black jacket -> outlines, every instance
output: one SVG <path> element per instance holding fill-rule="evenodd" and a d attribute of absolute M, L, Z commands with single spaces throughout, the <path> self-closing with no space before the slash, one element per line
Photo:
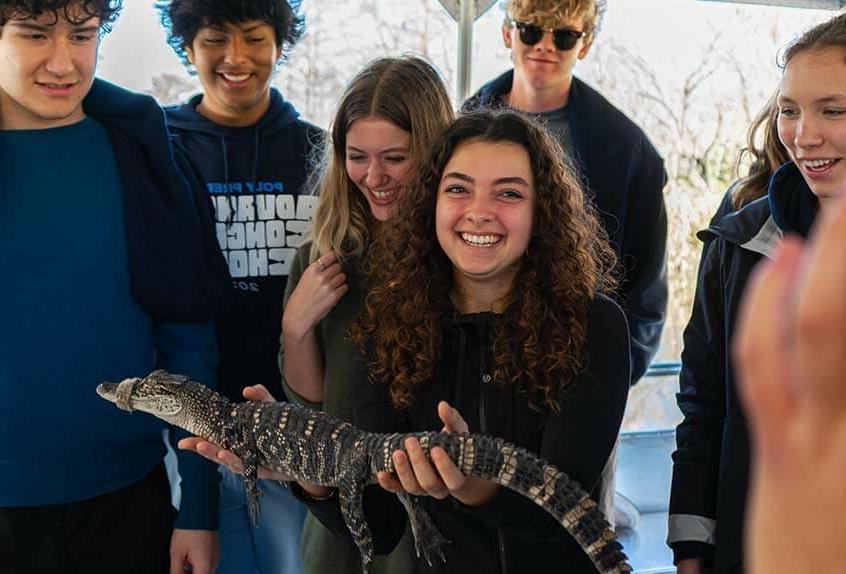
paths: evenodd
<path fill-rule="evenodd" d="M 594 199 L 614 248 L 621 260 L 624 275 L 618 299 L 627 317 L 631 334 L 632 382 L 636 382 L 645 372 L 658 349 L 667 307 L 666 248 L 667 225 L 663 191 L 667 178 L 662 159 L 643 131 L 625 115 L 595 90 L 577 78 L 573 78 L 567 106 L 574 160 L 585 180 L 586 187 Z M 503 98 L 511 89 L 514 71 L 509 71 L 485 85 L 464 104 L 464 108 L 505 106 Z"/>
<path fill-rule="evenodd" d="M 623 312 L 611 300 L 600 296 L 590 305 L 586 369 L 574 387 L 565 396 L 560 415 L 531 409 L 526 400 L 483 380 L 489 364 L 490 331 L 499 319 L 493 314 L 459 316 L 445 331 L 444 353 L 436 366 L 434 381 L 422 389 L 411 411 L 400 413 L 392 408 L 385 386 L 371 384 L 360 376 L 355 379 L 353 394 L 356 405 L 354 424 L 367 430 L 381 432 L 438 431 L 443 427 L 436 410 L 439 400 L 447 400 L 463 414 L 471 431 L 497 435 L 539 454 L 594 493 L 598 491 L 601 473 L 614 445 L 625 408 L 629 377 L 628 333 Z M 447 564 L 428 568 L 422 559 L 420 565 L 424 572 L 467 573 L 543 572 L 556 563 L 569 573 L 594 573 L 595 569 L 573 539 L 551 517 L 529 500 L 503 487 L 490 504 L 472 509 L 452 499 L 421 499 L 442 534 L 452 541 L 446 548 Z M 377 553 L 389 553 L 399 541 L 407 523 L 406 513 L 396 497 L 375 485 L 366 489 L 364 505 Z M 326 526 L 347 540 L 351 540 L 335 503 L 312 505 L 312 510 Z"/>
<path fill-rule="evenodd" d="M 171 146 L 162 108 L 151 97 L 134 93 L 96 78 L 83 103 L 85 113 L 103 124 L 109 133 L 120 173 L 126 214 L 126 232 L 133 294 L 152 315 L 163 320 L 182 322 L 205 322 L 213 319 L 220 294 L 220 280 L 224 272 L 219 251 L 212 240 L 211 221 L 203 198 L 194 184 L 184 156 Z"/>
<path fill-rule="evenodd" d="M 274 88 L 268 110 L 256 124 L 241 128 L 232 128 L 214 123 L 195 111 L 203 95 L 194 96 L 188 103 L 167 109 L 167 118 L 176 146 L 188 156 L 207 196 L 215 220 L 216 242 L 226 259 L 231 280 L 217 323 L 220 348 L 220 390 L 232 400 L 243 401 L 241 393 L 244 386 L 261 383 L 276 397 L 283 397 L 276 361 L 281 327 L 283 293 L 296 250 L 310 226 L 318 197 L 302 192 L 316 148 L 322 141 L 322 131 L 301 119 L 297 110 Z"/>
<path fill-rule="evenodd" d="M 742 565 L 742 532 L 750 456 L 746 418 L 736 389 L 730 351 L 739 306 L 751 271 L 762 258 L 771 257 L 785 231 L 807 235 L 816 215 L 818 203 L 793 163 L 787 163 L 773 177 L 768 195 L 749 204 L 739 211 L 724 216 L 698 235 L 705 243 L 691 318 L 685 330 L 678 404 L 685 417 L 677 429 L 677 449 L 673 456 L 674 461 L 668 542 L 674 550 L 675 560 L 696 557 L 702 558 L 719 573 L 736 572 Z"/>

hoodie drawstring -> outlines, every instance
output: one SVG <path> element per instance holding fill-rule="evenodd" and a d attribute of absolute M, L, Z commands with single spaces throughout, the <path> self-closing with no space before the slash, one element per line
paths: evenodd
<path fill-rule="evenodd" d="M 229 211 L 226 216 L 225 221 L 227 228 L 233 223 L 235 210 L 237 209 L 237 201 L 233 199 L 230 187 L 228 157 L 228 151 L 225 137 L 221 135 L 220 138 L 222 148 L 223 166 L 224 170 L 225 190 L 227 200 L 229 207 Z"/>
<path fill-rule="evenodd" d="M 260 130 L 257 126 L 254 132 L 254 154 L 252 172 L 251 176 L 253 197 L 254 221 L 258 221 L 257 203 L 258 199 L 257 179 L 257 175 L 260 153 Z"/>

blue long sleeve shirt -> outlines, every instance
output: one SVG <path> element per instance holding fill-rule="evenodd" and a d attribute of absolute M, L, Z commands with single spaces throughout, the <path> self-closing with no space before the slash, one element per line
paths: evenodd
<path fill-rule="evenodd" d="M 146 476 L 163 459 L 162 423 L 149 416 L 123 413 L 99 398 L 94 391 L 98 382 L 145 375 L 155 367 L 165 367 L 213 386 L 216 381 L 216 341 L 212 322 L 175 323 L 150 312 L 134 294 L 135 279 L 128 247 L 122 175 L 106 128 L 90 117 L 77 124 L 48 130 L 0 131 L 0 265 L 5 270 L 0 285 L 0 308 L 4 319 L 0 333 L 0 506 L 36 506 L 77 501 L 120 489 Z M 205 461 L 189 453 L 180 453 L 180 471 L 186 484 L 177 528 L 216 528 L 216 475 Z"/>

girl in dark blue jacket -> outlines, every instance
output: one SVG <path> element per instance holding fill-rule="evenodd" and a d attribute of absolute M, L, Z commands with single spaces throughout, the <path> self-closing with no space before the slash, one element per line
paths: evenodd
<path fill-rule="evenodd" d="M 743 571 L 743 523 L 750 455 L 746 416 L 738 399 L 730 353 L 739 303 L 752 270 L 762 258 L 771 258 L 784 234 L 791 233 L 807 237 L 820 209 L 825 210 L 846 186 L 846 63 L 846 17 L 839 16 L 808 31 L 786 51 L 784 73 L 778 95 L 778 135 L 791 160 L 775 173 L 770 183 L 768 196 L 752 202 L 739 212 L 727 216 L 701 234 L 706 243 L 700 270 L 693 315 L 685 331 L 679 403 L 685 418 L 678 428 L 670 511 L 669 543 L 673 546 L 682 572 L 700 573 L 705 566 L 723 574 Z"/>

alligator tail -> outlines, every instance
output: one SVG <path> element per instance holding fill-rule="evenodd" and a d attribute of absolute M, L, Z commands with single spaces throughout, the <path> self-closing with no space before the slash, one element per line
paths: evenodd
<path fill-rule="evenodd" d="M 500 439 L 478 434 L 466 434 L 426 433 L 418 436 L 425 451 L 438 446 L 443 447 L 464 474 L 489 480 L 515 491 L 531 500 L 557 520 L 579 544 L 602 574 L 623 574 L 633 572 L 614 532 L 598 507 L 581 485 L 554 466 L 547 463 L 531 452 Z"/>

